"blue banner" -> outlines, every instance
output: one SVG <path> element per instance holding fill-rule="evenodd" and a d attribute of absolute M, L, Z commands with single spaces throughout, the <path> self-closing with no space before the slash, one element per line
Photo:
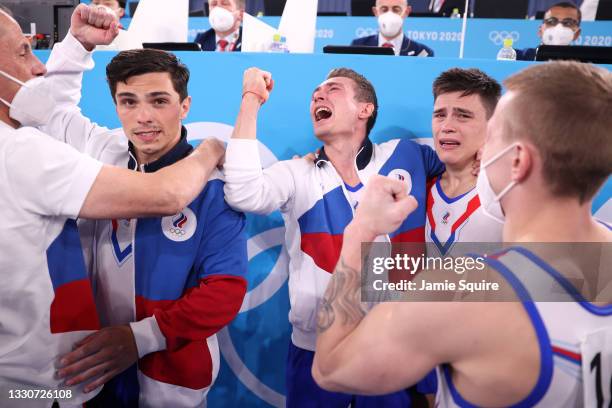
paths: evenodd
<path fill-rule="evenodd" d="M 312 92 L 332 68 L 349 67 L 365 75 L 376 88 L 380 105 L 378 119 L 371 136 L 375 142 L 398 138 L 430 138 L 433 100 L 431 85 L 435 77 L 450 67 L 478 67 L 500 81 L 532 63 L 426 58 L 398 58 L 383 56 L 205 53 L 177 53 L 192 72 L 189 90 L 193 100 L 190 114 L 185 122 L 192 140 L 210 137 L 229 138 L 240 105 L 243 70 L 253 65 L 272 72 L 276 84 L 270 99 L 261 110 L 258 126 L 258 138 L 262 145 L 264 165 L 314 151 L 321 145 L 313 135 L 309 109 Z M 277 212 L 269 217 L 249 216 L 249 282 L 248 293 L 241 311 L 233 323 L 219 334 L 222 361 L 220 375 L 208 396 L 210 407 L 261 406 L 284 406 L 285 381 L 284 368 L 289 337 L 287 280 L 287 256 L 283 248 L 284 232 L 282 220 Z M 105 66 L 115 53 L 111 52 L 95 53 L 96 68 L 84 75 L 82 111 L 94 121 L 112 128 L 121 127 L 105 79 Z M 612 185 L 610 181 L 596 199 L 594 210 L 600 209 L 612 197 Z M 38 52 L 43 59 L 49 54 Z"/>
<path fill-rule="evenodd" d="M 533 20 L 501 19 L 468 19 L 466 34 L 465 57 L 476 58 L 495 59 L 498 51 L 502 47 L 503 39 L 508 37 L 514 39 L 514 47 L 518 49 L 536 47 L 540 44 L 537 32 L 541 22 Z M 442 18 L 409 18 L 405 22 L 404 31 L 407 36 L 430 47 L 434 50 L 436 57 L 455 58 L 459 57 L 462 21 L 458 19 Z M 377 23 L 375 17 L 318 17 L 315 44 L 315 52 L 320 53 L 325 45 L 348 45 L 355 38 L 377 34 Z M 582 34 L 576 41 L 576 45 L 612 46 L 612 21 L 582 22 Z M 197 34 L 210 28 L 207 17 L 190 18 L 188 40 L 192 42 Z M 274 27 L 278 27 L 281 17 L 262 17 L 261 20 Z M 129 26 L 130 19 L 126 18 L 121 21 L 125 27 Z"/>

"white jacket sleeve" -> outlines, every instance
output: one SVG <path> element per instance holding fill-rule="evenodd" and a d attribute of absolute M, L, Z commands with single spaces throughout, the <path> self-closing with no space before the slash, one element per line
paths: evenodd
<path fill-rule="evenodd" d="M 292 205 L 295 193 L 295 180 L 290 161 L 282 161 L 262 170 L 258 147 L 258 141 L 249 139 L 231 139 L 228 144 L 224 166 L 225 180 L 224 192 L 227 203 L 235 209 L 239 211 L 263 214 L 268 214 L 276 210 L 288 211 Z"/>
<path fill-rule="evenodd" d="M 69 32 L 63 41 L 54 47 L 47 63 L 47 80 L 40 86 L 44 86 L 43 92 L 50 92 L 56 102 L 56 108 L 52 114 L 48 123 L 39 129 L 58 140 L 68 144 L 83 153 L 87 152 L 87 146 L 91 139 L 99 135 L 110 132 L 107 128 L 99 126 L 83 115 L 78 105 L 80 101 L 83 72 L 94 67 L 92 53 L 87 51 Z"/>

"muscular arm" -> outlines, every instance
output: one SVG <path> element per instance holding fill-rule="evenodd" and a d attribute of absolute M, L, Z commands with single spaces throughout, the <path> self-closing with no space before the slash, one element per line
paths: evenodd
<path fill-rule="evenodd" d="M 79 213 L 79 217 L 95 219 L 122 218 L 132 218 L 159 215 L 172 215 L 184 208 L 199 194 L 218 162 L 223 153 L 223 148 L 219 142 L 212 138 L 201 143 L 190 156 L 172 165 L 154 173 L 141 173 L 110 166 L 103 166 L 88 193 Z"/>
<path fill-rule="evenodd" d="M 373 242 L 377 235 L 394 230 L 417 205 L 416 200 L 406 194 L 406 186 L 398 181 L 376 176 L 369 181 L 354 219 L 345 230 L 340 260 L 331 279 L 318 313 L 318 336 L 312 372 L 317 383 L 327 390 L 364 394 L 382 394 L 402 389 L 416 383 L 441 361 L 448 361 L 439 344 L 444 322 L 452 315 L 438 305 L 432 305 L 422 302 L 399 302 L 378 304 L 368 314 L 361 300 L 361 242 Z"/>
<path fill-rule="evenodd" d="M 396 302 L 378 304 L 367 314 L 364 303 L 360 303 L 361 287 L 360 258 L 361 242 L 371 241 L 376 237 L 368 237 L 353 226 L 349 226 L 346 231 L 341 256 L 318 312 L 318 336 L 312 373 L 315 380 L 321 387 L 332 391 L 375 395 L 401 390 L 417 383 L 441 361 L 441 354 L 432 345 L 432 338 L 437 332 L 437 323 L 433 321 L 432 315 L 441 304 Z"/>

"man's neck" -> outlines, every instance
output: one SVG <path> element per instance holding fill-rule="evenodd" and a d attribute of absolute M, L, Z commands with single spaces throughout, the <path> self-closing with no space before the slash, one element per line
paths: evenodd
<path fill-rule="evenodd" d="M 473 170 L 471 165 L 457 167 L 450 165 L 446 165 L 446 171 L 441 175 L 440 186 L 447 197 L 456 197 L 473 189 L 476 185 L 476 181 L 477 177 L 473 175 Z"/>
<path fill-rule="evenodd" d="M 606 241 L 604 230 L 594 219 L 591 213 L 591 202 L 579 204 L 577 200 L 572 198 L 555 197 L 538 195 L 534 195 L 529 198 L 516 196 L 513 211 L 509 211 L 513 216 L 507 216 L 504 227 L 503 238 L 504 242 L 591 242 Z"/>
<path fill-rule="evenodd" d="M 344 182 L 352 186 L 357 185 L 360 181 L 357 172 L 355 161 L 357 154 L 358 154 L 364 139 L 355 137 L 338 139 L 328 143 L 325 143 L 325 153 Z"/>

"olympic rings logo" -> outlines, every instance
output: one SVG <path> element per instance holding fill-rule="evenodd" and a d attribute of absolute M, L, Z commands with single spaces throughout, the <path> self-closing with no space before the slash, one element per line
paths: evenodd
<path fill-rule="evenodd" d="M 186 234 L 185 230 L 179 228 L 175 228 L 173 227 L 169 229 L 171 233 L 172 233 L 176 235 L 184 235 Z"/>
<path fill-rule="evenodd" d="M 511 38 L 515 44 L 520 38 L 520 34 L 516 31 L 491 31 L 489 34 L 489 40 L 496 45 L 501 45 L 506 38 Z"/>
<path fill-rule="evenodd" d="M 370 36 L 376 34 L 377 34 L 377 30 L 373 28 L 360 27 L 356 29 L 355 34 L 356 32 L 356 37 L 359 38 Z"/>

